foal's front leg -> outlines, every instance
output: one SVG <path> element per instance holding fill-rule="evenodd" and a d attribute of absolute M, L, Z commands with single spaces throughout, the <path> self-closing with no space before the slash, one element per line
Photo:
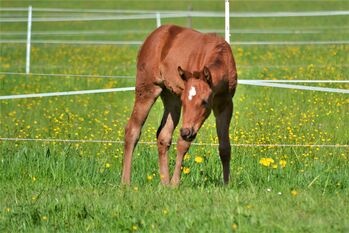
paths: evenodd
<path fill-rule="evenodd" d="M 231 149 L 229 134 L 229 128 L 232 116 L 233 106 L 231 96 L 226 98 L 220 98 L 216 100 L 217 105 L 213 108 L 216 119 L 216 128 L 219 141 L 219 153 L 221 160 L 223 168 L 223 172 L 224 184 L 229 184 L 230 172 Z"/>
<path fill-rule="evenodd" d="M 182 163 L 184 155 L 186 154 L 191 144 L 191 142 L 188 142 L 182 139 L 181 136 L 180 136 L 177 143 L 177 152 L 176 163 L 174 172 L 173 176 L 171 180 L 171 185 L 174 186 L 178 186 L 180 182 L 181 172 Z"/>
<path fill-rule="evenodd" d="M 161 182 L 162 184 L 167 185 L 169 184 L 169 180 L 168 157 L 168 152 L 172 142 L 172 136 L 173 132 L 177 125 L 179 121 L 181 108 L 181 104 L 180 100 L 169 95 L 165 92 L 161 95 L 164 105 L 164 109 L 165 107 L 163 118 L 160 126 L 157 132 L 157 141 L 159 157 L 159 166 Z"/>
<path fill-rule="evenodd" d="M 160 87 L 154 86 L 147 89 L 143 89 L 136 87 L 136 95 L 134 107 L 130 118 L 125 129 L 125 133 L 124 156 L 123 160 L 122 181 L 121 179 L 122 184 L 130 185 L 131 179 L 131 171 L 132 155 L 141 133 L 141 130 L 144 124 L 150 110 L 157 98 L 160 94 L 162 90 Z"/>

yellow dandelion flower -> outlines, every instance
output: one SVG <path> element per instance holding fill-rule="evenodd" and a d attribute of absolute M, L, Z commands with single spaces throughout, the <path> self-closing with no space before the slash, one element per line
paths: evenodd
<path fill-rule="evenodd" d="M 3 64 L 3 68 L 7 69 L 8 68 L 10 67 L 10 64 Z"/>
<path fill-rule="evenodd" d="M 232 226 L 231 226 L 233 231 L 236 231 L 238 229 L 238 225 L 235 223 L 233 223 Z"/>
<path fill-rule="evenodd" d="M 285 168 L 287 163 L 286 160 L 280 160 L 279 163 L 283 169 L 284 168 Z"/>
<path fill-rule="evenodd" d="M 132 227 L 132 231 L 137 231 L 138 230 L 138 226 L 134 225 Z"/>
<path fill-rule="evenodd" d="M 195 158 L 195 162 L 198 163 L 202 163 L 203 161 L 203 157 L 199 156 L 196 156 Z"/>
<path fill-rule="evenodd" d="M 268 167 L 275 162 L 274 161 L 272 158 L 261 158 L 259 162 L 261 165 Z"/>
<path fill-rule="evenodd" d="M 110 168 L 111 166 L 111 164 L 110 163 L 106 163 L 105 166 L 106 168 Z"/>
<path fill-rule="evenodd" d="M 185 174 L 189 174 L 190 172 L 190 168 L 186 167 L 183 168 L 183 173 Z"/>
<path fill-rule="evenodd" d="M 295 197 L 296 195 L 297 197 L 298 193 L 296 190 L 292 190 L 291 193 L 291 195 Z"/>
<path fill-rule="evenodd" d="M 167 209 L 163 209 L 163 214 L 166 215 L 168 214 L 168 210 Z"/>
<path fill-rule="evenodd" d="M 153 175 L 148 175 L 147 178 L 148 182 L 149 181 L 153 180 Z"/>
<path fill-rule="evenodd" d="M 32 180 L 34 183 L 37 179 L 35 176 L 32 176 Z"/>
<path fill-rule="evenodd" d="M 273 164 L 272 167 L 273 169 L 277 169 L 278 167 L 278 165 L 277 164 Z"/>

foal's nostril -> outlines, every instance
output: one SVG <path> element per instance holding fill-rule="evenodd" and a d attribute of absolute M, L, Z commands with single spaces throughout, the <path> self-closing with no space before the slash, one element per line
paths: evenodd
<path fill-rule="evenodd" d="M 190 129 L 186 128 L 182 128 L 181 127 L 180 132 L 182 138 L 186 138 L 190 136 L 191 132 Z"/>

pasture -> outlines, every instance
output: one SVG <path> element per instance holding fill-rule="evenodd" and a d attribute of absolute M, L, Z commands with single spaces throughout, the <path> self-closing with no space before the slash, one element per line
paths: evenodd
<path fill-rule="evenodd" d="M 160 99 L 154 106 L 143 129 L 140 141 L 134 153 L 131 187 L 120 187 L 123 147 L 124 127 L 131 113 L 134 99 L 134 91 L 0 100 L 0 232 L 213 232 L 349 232 L 349 226 L 349 110 L 349 94 L 247 85 L 239 84 L 234 100 L 234 113 L 230 133 L 232 145 L 231 182 L 226 188 L 222 183 L 222 170 L 218 152 L 214 120 L 212 115 L 204 124 L 184 160 L 181 186 L 177 189 L 161 187 L 158 169 L 158 157 L 156 145 L 156 132 L 161 120 L 163 108 Z M 26 22 L 0 23 L 0 96 L 130 87 L 135 85 L 136 58 L 139 45 L 116 45 L 111 43 L 117 41 L 142 41 L 156 26 L 155 18 L 139 20 L 114 20 L 59 22 L 32 22 L 31 75 L 25 75 L 25 56 Z M 231 18 L 231 41 L 240 80 L 349 80 L 349 56 L 349 15 L 340 16 Z M 26 18 L 27 11 L 11 11 L 7 8 L 34 6 L 33 18 L 94 17 L 122 15 L 119 13 L 103 13 L 35 11 L 35 8 L 50 8 L 128 10 L 187 10 L 190 3 L 194 11 L 211 11 L 224 12 L 224 1 L 107 0 L 97 1 L 18 1 L 2 0 L 0 4 L 0 18 Z M 349 11 L 349 2 L 340 0 L 240 1 L 231 1 L 231 12 L 268 12 Z M 192 25 L 195 29 L 215 31 L 224 29 L 224 18 L 192 17 Z M 241 42 L 278 42 L 336 41 L 339 43 L 266 45 Z M 348 83 L 296 83 L 302 85 L 332 88 L 349 89 Z M 162 19 L 162 23 L 172 23 L 187 26 L 187 17 Z M 172 174 L 175 161 L 175 146 L 170 151 L 170 169 Z M 173 143 L 177 140 L 180 123 L 175 132 Z M 32 139 L 27 141 L 5 139 Z"/>

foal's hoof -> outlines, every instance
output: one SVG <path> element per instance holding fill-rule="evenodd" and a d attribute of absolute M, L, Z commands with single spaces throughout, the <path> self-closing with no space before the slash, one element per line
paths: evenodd
<path fill-rule="evenodd" d="M 131 182 L 131 180 L 130 179 L 122 178 L 121 183 L 120 182 L 121 186 L 130 186 Z"/>
<path fill-rule="evenodd" d="M 178 188 L 180 183 L 179 181 L 175 181 L 171 180 L 170 187 L 173 188 Z"/>
<path fill-rule="evenodd" d="M 165 187 L 171 186 L 170 185 L 170 183 L 168 182 L 161 182 L 161 185 Z"/>

